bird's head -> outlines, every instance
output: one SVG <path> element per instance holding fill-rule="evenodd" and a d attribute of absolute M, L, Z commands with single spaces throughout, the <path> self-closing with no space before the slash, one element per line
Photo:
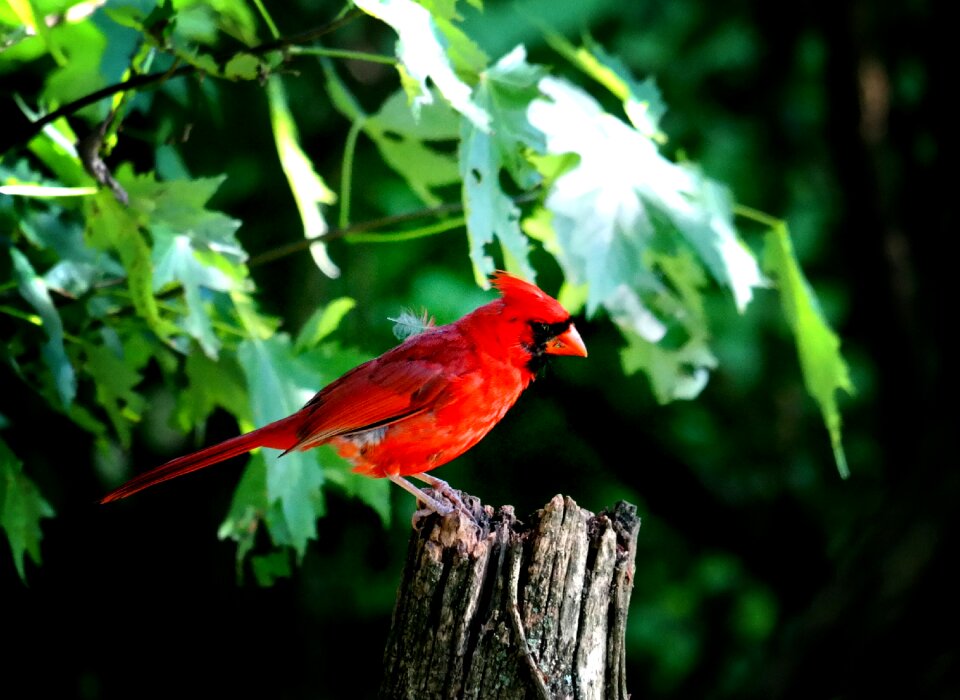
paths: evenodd
<path fill-rule="evenodd" d="M 534 374 L 551 355 L 587 357 L 587 349 L 571 319 L 569 312 L 555 299 L 544 292 L 535 285 L 501 271 L 494 274 L 492 282 L 501 294 L 500 322 L 503 326 L 505 335 L 514 338 L 519 350 L 526 354 L 525 364 Z"/>

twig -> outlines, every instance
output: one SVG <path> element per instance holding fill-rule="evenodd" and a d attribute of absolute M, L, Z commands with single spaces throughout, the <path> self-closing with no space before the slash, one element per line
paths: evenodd
<path fill-rule="evenodd" d="M 387 227 L 431 217 L 438 217 L 450 214 L 459 214 L 465 210 L 462 202 L 452 202 L 421 210 L 383 217 L 332 229 L 322 236 L 309 239 L 305 238 L 275 248 L 250 258 L 247 265 L 253 267 L 268 263 L 308 249 L 314 243 L 326 243 L 332 240 Z M 535 200 L 539 195 L 537 190 L 511 198 L 515 204 L 528 203 Z"/>
<path fill-rule="evenodd" d="M 151 85 L 194 73 L 200 72 L 200 68 L 194 65 L 184 65 L 174 69 L 155 73 L 137 75 L 123 81 L 108 86 L 70 102 L 32 122 L 28 129 L 24 130 L 23 143 L 28 142 L 47 125 L 114 94 Z M 286 37 L 280 38 L 238 51 L 222 52 L 213 56 L 216 63 L 222 63 L 238 53 L 260 55 L 274 51 L 312 42 L 341 28 L 363 14 L 359 9 L 353 9 L 327 24 Z"/>

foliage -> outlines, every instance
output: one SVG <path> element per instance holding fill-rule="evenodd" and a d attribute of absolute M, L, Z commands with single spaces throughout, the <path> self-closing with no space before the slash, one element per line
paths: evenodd
<path fill-rule="evenodd" d="M 665 155 L 664 102 L 652 81 L 640 81 L 591 38 L 576 46 L 549 29 L 543 31 L 556 52 L 579 69 L 585 84 L 532 60 L 523 44 L 495 57 L 468 32 L 455 3 L 363 0 L 316 30 L 282 36 L 263 5 L 195 0 L 145 8 L 142 4 L 43 3 L 10 3 L 0 8 L 1 72 L 40 71 L 43 87 L 5 107 L 24 116 L 0 162 L 0 309 L 13 328 L 4 360 L 49 406 L 88 432 L 102 459 L 118 444 L 127 451 L 147 407 L 146 376 L 157 372 L 181 397 L 176 416 L 181 431 L 201 430 L 213 410 L 224 410 L 245 430 L 292 413 L 316 390 L 368 355 L 333 340 L 352 299 L 329 300 L 294 334 L 288 321 L 263 309 L 250 257 L 236 236 L 242 221 L 214 206 L 226 174 L 195 178 L 188 173 L 168 123 L 150 120 L 161 96 L 191 108 L 182 80 L 212 93 L 219 83 L 248 83 L 269 119 L 259 127 L 269 129 L 315 264 L 328 277 L 352 274 L 328 248 L 337 239 L 393 242 L 465 229 L 473 277 L 482 288 L 497 266 L 534 279 L 539 271 L 559 269 L 565 283 L 561 296 L 574 312 L 608 316 L 623 335 L 623 370 L 645 372 L 656 400 L 694 399 L 719 365 L 713 342 L 712 298 L 745 313 L 760 290 L 776 285 L 809 390 L 823 410 L 839 468 L 846 471 L 835 392 L 853 390 L 838 344 L 794 255 L 785 223 L 761 217 L 771 228 L 763 262 L 734 226 L 735 196 L 693 162 Z M 290 556 L 301 561 L 324 513 L 326 484 L 335 482 L 389 518 L 386 481 L 354 483 L 332 453 L 315 451 L 284 456 L 256 454 L 240 482 L 219 535 L 236 541 L 240 569 L 246 556 L 262 582 L 290 572 Z M 24 553 L 39 562 L 40 522 L 53 513 L 11 450 L 0 440 L 4 483 L 0 518 L 21 572 Z M 425 209 L 412 216 L 396 212 L 370 224 L 350 220 L 359 136 L 371 140 L 381 159 L 376 168 L 392 168 L 407 188 L 402 201 L 418 200 Z M 311 100 L 323 101 L 351 124 L 339 164 L 316 162 L 298 130 L 293 76 L 313 66 L 324 78 L 311 86 Z M 325 47 L 319 41 L 349 23 L 382 21 L 395 32 L 395 57 Z M 396 88 L 367 110 L 370 96 L 333 61 L 342 58 L 396 67 Z M 149 157 L 133 158 L 125 127 L 153 132 Z M 264 532 L 273 548 L 257 552 Z M 339 196 L 328 183 L 340 180 Z"/>

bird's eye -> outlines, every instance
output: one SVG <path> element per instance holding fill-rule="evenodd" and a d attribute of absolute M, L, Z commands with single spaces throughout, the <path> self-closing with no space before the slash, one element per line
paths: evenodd
<path fill-rule="evenodd" d="M 530 321 L 530 326 L 536 343 L 544 343 L 549 340 L 564 332 L 569 325 L 569 320 L 565 320 L 557 323 L 549 323 L 537 321 Z"/>

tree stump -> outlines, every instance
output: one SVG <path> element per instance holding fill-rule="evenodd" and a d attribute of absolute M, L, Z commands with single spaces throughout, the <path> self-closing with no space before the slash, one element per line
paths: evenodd
<path fill-rule="evenodd" d="M 454 698 L 513 700 L 526 698 L 627 699 L 625 671 L 625 631 L 633 578 L 636 540 L 640 523 L 635 506 L 622 502 L 596 515 L 579 507 L 570 497 L 556 496 L 525 523 L 517 520 L 510 505 L 496 511 L 465 494 L 464 503 L 473 511 L 477 525 L 458 512 L 442 518 L 432 514 L 416 521 L 386 647 L 380 697 L 409 699 Z"/>

